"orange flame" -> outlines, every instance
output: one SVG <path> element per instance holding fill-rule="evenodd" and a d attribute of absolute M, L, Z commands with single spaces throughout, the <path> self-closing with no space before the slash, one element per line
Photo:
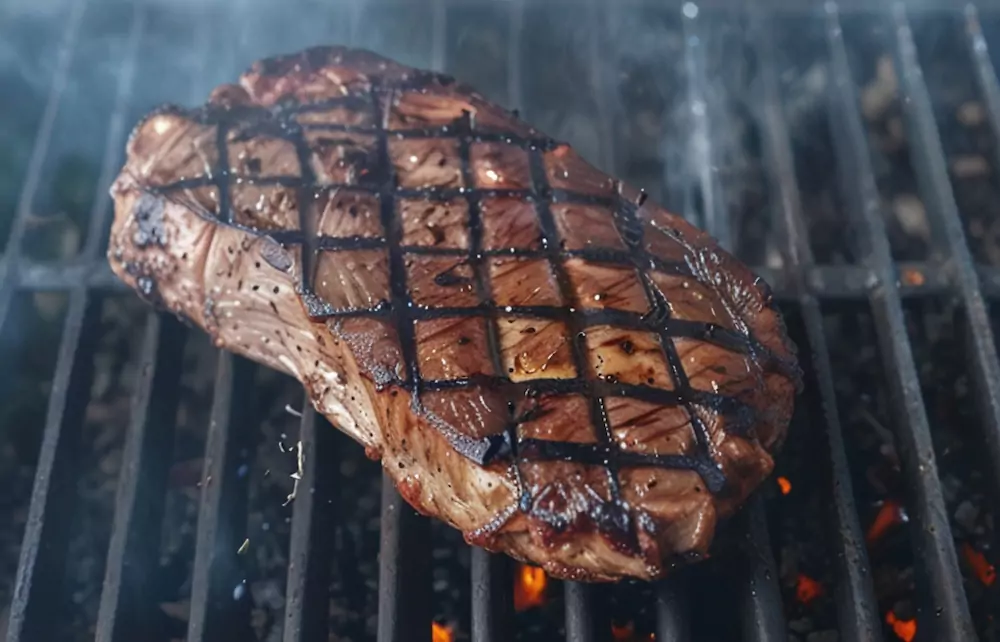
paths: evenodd
<path fill-rule="evenodd" d="M 453 642 L 453 635 L 452 628 L 446 625 L 440 624 L 436 622 L 432 622 L 432 642 Z"/>
<path fill-rule="evenodd" d="M 777 482 L 782 495 L 788 495 L 792 489 L 792 485 L 790 481 L 785 477 L 782 476 L 777 478 Z"/>
<path fill-rule="evenodd" d="M 892 628 L 896 636 L 905 642 L 912 642 L 916 635 L 917 625 L 915 619 L 903 620 L 897 618 L 892 610 L 886 613 L 885 620 Z"/>
<path fill-rule="evenodd" d="M 879 540 L 894 526 L 898 524 L 908 522 L 908 517 L 904 508 L 897 502 L 893 500 L 886 500 L 881 507 L 875 519 L 866 533 L 866 540 L 869 545 L 873 545 Z"/>
<path fill-rule="evenodd" d="M 515 611 L 521 611 L 542 605 L 545 601 L 545 593 L 547 582 L 547 577 L 541 568 L 520 564 L 517 571 L 515 583 L 514 599 Z"/>
<path fill-rule="evenodd" d="M 983 553 L 976 549 L 967 542 L 962 542 L 962 552 L 966 561 L 981 583 L 985 586 L 990 587 L 995 583 L 997 574 L 994 566 L 988 561 Z"/>
<path fill-rule="evenodd" d="M 818 581 L 804 574 L 799 574 L 797 579 L 796 588 L 796 597 L 798 601 L 804 605 L 807 605 L 823 594 L 823 587 Z"/>

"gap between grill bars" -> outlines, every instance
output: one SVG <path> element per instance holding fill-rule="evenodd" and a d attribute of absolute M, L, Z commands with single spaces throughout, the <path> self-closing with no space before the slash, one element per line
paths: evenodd
<path fill-rule="evenodd" d="M 977 396 L 995 474 L 1000 472 L 1000 386 L 994 341 L 982 297 L 1000 295 L 1000 269 L 974 266 L 961 226 L 928 93 L 922 79 L 905 10 L 898 4 L 877 18 L 886 20 L 906 102 L 908 132 L 915 144 L 919 180 L 929 213 L 941 227 L 949 271 L 932 264 L 894 264 L 877 204 L 877 193 L 836 6 L 828 2 L 826 41 L 836 90 L 830 95 L 839 169 L 863 241 L 863 267 L 816 266 L 809 250 L 771 46 L 771 15 L 753 15 L 754 47 L 761 57 L 763 90 L 759 113 L 770 181 L 781 205 L 775 214 L 789 266 L 779 273 L 762 270 L 783 299 L 801 311 L 815 370 L 810 379 L 824 402 L 823 434 L 829 449 L 831 518 L 838 532 L 836 601 L 842 640 L 881 640 L 867 556 L 853 499 L 819 303 L 840 298 L 867 299 L 875 319 L 894 396 L 895 429 L 904 459 L 904 473 L 915 490 L 915 542 L 928 603 L 942 609 L 940 617 L 923 616 L 920 625 L 938 640 L 975 640 L 936 469 L 926 414 L 902 314 L 902 297 L 960 292 Z M 94 334 L 101 291 L 118 287 L 99 254 L 108 211 L 107 189 L 128 129 L 125 117 L 146 17 L 141 3 L 135 6 L 86 244 L 80 261 L 56 266 L 24 262 L 19 253 L 28 214 L 64 91 L 87 0 L 76 0 L 68 17 L 54 80 L 36 140 L 0 277 L 0 322 L 6 322 L 15 290 L 62 289 L 70 291 L 70 302 L 52 390 L 8 630 L 8 642 L 48 640 L 45 601 L 58 590 L 52 582 L 64 564 L 66 507 L 73 494 L 72 451 L 90 385 L 88 336 Z M 134 394 L 97 629 L 98 641 L 127 640 L 142 632 L 151 603 L 142 590 L 141 569 L 156 562 L 157 508 L 164 495 L 165 473 L 154 455 L 173 434 L 168 410 L 174 406 L 183 332 L 173 319 L 150 315 L 144 328 L 141 377 Z M 253 386 L 250 363 L 223 353 L 218 364 L 198 525 L 189 641 L 241 639 L 231 623 L 246 619 L 232 599 L 235 572 L 233 540 L 242 532 L 246 512 L 247 482 L 236 474 L 248 449 L 244 399 Z M 321 538 L 333 518 L 323 494 L 334 482 L 330 468 L 314 464 L 333 457 L 325 423 L 308 409 L 300 420 L 304 468 L 301 492 L 293 507 L 284 641 L 304 642 L 325 636 L 330 562 Z M 423 600 L 429 580 L 429 527 L 384 483 L 379 598 L 379 642 L 430 639 L 430 608 Z M 784 640 L 784 617 L 760 502 L 753 500 L 740 527 L 748 533 L 741 606 L 744 640 Z M 472 640 L 510 640 L 510 562 L 477 549 L 472 552 Z M 711 109 L 700 109 L 696 122 L 704 153 L 694 169 L 704 193 L 710 230 L 735 245 L 713 171 Z M 566 586 L 566 639 L 584 641 L 608 639 L 608 622 L 594 622 L 595 599 L 593 587 L 571 583 Z M 669 579 L 657 588 L 658 640 L 682 639 L 690 627 L 684 585 Z M 969 44 L 994 131 L 1000 133 L 1000 93 L 974 8 L 967 10 Z M 708 11 L 684 13 L 686 65 L 692 107 L 711 100 L 697 38 Z M 521 48 L 524 2 L 510 4 L 509 100 L 514 108 L 522 103 Z M 433 64 L 445 67 L 446 5 L 434 3 Z M 603 163 L 613 169 L 615 161 L 608 106 L 600 105 Z M 909 267 L 929 276 L 925 286 L 899 285 L 898 272 Z M 596 33 L 607 15 L 598 6 L 588 6 Z M 591 67 L 599 75 L 599 49 L 593 48 Z M 773 9 L 795 11 L 791 3 L 773 2 Z"/>

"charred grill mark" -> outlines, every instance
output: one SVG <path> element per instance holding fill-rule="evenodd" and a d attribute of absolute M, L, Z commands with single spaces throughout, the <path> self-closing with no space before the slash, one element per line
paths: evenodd
<path fill-rule="evenodd" d="M 563 262 L 558 255 L 560 246 L 556 224 L 548 202 L 552 192 L 549 182 L 542 150 L 535 148 L 529 152 L 529 164 L 533 187 L 539 198 L 536 206 L 543 235 L 543 248 L 549 251 L 550 259 L 565 306 L 577 307 L 574 303 L 576 299 L 574 288 Z M 571 338 L 571 352 L 578 381 L 588 394 L 591 419 L 601 444 L 610 445 L 613 441 L 609 420 L 602 398 L 594 394 L 592 383 L 588 376 L 589 368 L 582 340 L 585 335 L 577 320 L 577 315 L 571 314 L 565 319 Z M 617 448 L 610 448 L 604 464 L 607 471 L 611 506 L 617 517 L 607 524 L 614 526 L 616 532 L 608 534 L 617 540 L 623 534 L 630 532 L 628 513 L 621 505 L 621 491 L 616 458 Z"/>
<path fill-rule="evenodd" d="M 391 318 L 399 332 L 406 378 L 390 382 L 412 392 L 415 411 L 421 407 L 420 391 L 455 390 L 474 386 L 503 387 L 509 394 L 585 394 L 599 443 L 583 444 L 522 439 L 518 448 L 517 425 L 532 420 L 531 410 L 517 415 L 512 405 L 506 430 L 466 448 L 469 457 L 481 464 L 509 456 L 519 477 L 521 460 L 565 460 L 606 468 L 612 501 L 600 521 L 603 530 L 620 536 L 629 532 L 628 516 L 622 510 L 618 471 L 621 466 L 649 466 L 697 471 L 711 491 L 720 492 L 727 482 L 707 452 L 707 430 L 691 406 L 696 404 L 725 416 L 727 429 L 734 433 L 754 422 L 753 409 L 735 398 L 692 389 L 671 337 L 698 339 L 758 359 L 781 372 L 791 371 L 788 360 L 777 357 L 751 336 L 712 324 L 671 318 L 669 304 L 646 270 L 696 277 L 692 265 L 662 260 L 644 248 L 644 229 L 634 211 L 646 198 L 641 192 L 636 203 L 625 201 L 620 194 L 611 197 L 551 187 L 542 154 L 557 147 L 553 139 L 477 131 L 469 111 L 450 125 L 387 131 L 389 123 L 379 98 L 386 97 L 387 110 L 395 94 L 441 78 L 431 74 L 405 83 L 373 84 L 367 92 L 304 105 L 284 102 L 271 108 L 237 105 L 224 110 L 210 105 L 199 110 L 163 108 L 201 123 L 217 124 L 218 166 L 206 176 L 186 179 L 145 190 L 151 198 L 209 185 L 219 188 L 219 215 L 211 220 L 261 237 L 261 231 L 233 221 L 226 136 L 238 124 L 241 132 L 231 140 L 242 141 L 265 135 L 294 142 L 302 176 L 259 176 L 261 160 L 252 157 L 246 164 L 252 176 L 239 178 L 245 185 L 278 186 L 299 190 L 299 230 L 268 231 L 261 257 L 272 267 L 285 271 L 291 266 L 284 245 L 302 245 L 303 279 L 299 293 L 311 318 L 350 317 Z M 587 357 L 579 337 L 590 327 L 599 324 L 658 333 L 676 389 L 588 380 Z M 572 358 L 578 375 L 572 379 L 541 379 L 512 383 L 505 375 L 495 325 L 498 314 L 560 320 L 569 327 Z M 697 456 L 657 456 L 623 451 L 615 444 L 603 397 L 623 396 L 671 407 L 683 406 L 689 414 L 699 448 Z M 489 355 L 496 375 L 477 374 L 445 381 L 421 378 L 414 322 L 448 317 L 485 319 Z M 316 251 L 332 251 L 387 248 L 392 299 L 367 308 L 334 309 L 314 293 L 312 262 Z M 517 257 L 550 260 L 563 301 L 563 306 L 497 306 L 483 267 L 485 257 Z M 316 236 L 306 205 L 317 191 L 344 187 L 378 194 L 384 238 Z M 457 142 L 463 187 L 399 188 L 388 150 L 390 136 L 400 139 L 433 139 Z M 404 198 L 419 198 L 438 203 L 465 197 L 468 201 L 469 248 L 402 245 L 401 216 L 396 215 L 395 201 Z M 646 313 L 599 307 L 575 309 L 576 292 L 564 262 L 573 258 L 629 270 L 637 276 L 650 307 Z M 407 282 L 404 255 L 465 256 L 473 276 L 455 274 L 459 264 L 434 276 L 434 284 L 447 287 L 475 284 L 478 305 L 463 308 L 414 306 Z M 513 198 L 533 205 L 541 222 L 541 249 L 491 247 L 484 250 L 482 198 Z M 473 141 L 502 143 L 528 151 L 532 187 L 528 189 L 474 189 L 469 149 Z M 611 208 L 615 228 L 625 247 L 562 247 L 550 203 L 574 203 Z M 311 144 L 345 146 L 344 162 L 363 168 L 362 185 L 317 185 L 311 162 L 313 151 L 304 134 L 329 132 Z M 297 115 L 318 113 L 334 107 L 366 113 L 373 109 L 375 126 L 295 121 Z M 601 298 L 630 286 L 632 280 L 624 276 L 608 281 L 599 294 Z M 374 157 L 349 134 L 373 135 L 377 144 Z M 637 347 L 628 339 L 617 341 L 614 347 L 630 357 Z M 155 282 L 139 277 L 140 294 L 155 294 Z M 461 334 L 457 344 L 465 346 L 473 341 Z M 654 414 L 652 410 L 634 419 L 635 424 Z M 158 234 L 140 229 L 155 243 Z M 454 330 L 454 323 L 430 336 Z M 529 497 L 521 496 L 523 510 Z M 522 264 L 508 270 L 525 270 Z"/>
<path fill-rule="evenodd" d="M 163 225 L 163 218 L 165 201 L 163 197 L 144 192 L 137 201 L 133 212 L 136 222 L 136 231 L 133 236 L 133 243 L 136 247 L 141 249 L 151 245 L 163 246 L 165 239 Z"/>
<path fill-rule="evenodd" d="M 491 189 L 456 187 L 426 186 L 428 187 L 395 187 L 393 193 L 400 198 L 419 198 L 440 202 L 449 201 L 474 193 L 481 198 L 512 198 L 530 202 L 536 200 L 536 195 L 528 189 Z M 610 206 L 613 202 L 611 198 L 561 190 L 552 189 L 549 198 L 554 202 L 580 203 Z M 187 188 L 195 188 L 218 184 L 211 176 L 187 177 L 166 184 L 149 186 L 149 190 L 155 193 L 167 193 Z M 272 175 L 257 177 L 250 176 L 240 177 L 242 184 L 264 186 L 275 185 L 293 188 L 301 187 L 304 183 L 303 177 L 288 175 Z M 380 190 L 380 183 L 376 177 L 381 165 L 377 162 L 365 176 L 365 180 L 358 184 L 346 183 L 332 183 L 314 187 L 318 189 L 331 189 L 344 188 L 366 190 L 377 194 Z M 625 256 L 620 250 L 610 249 L 606 255 L 611 258 Z"/>
<path fill-rule="evenodd" d="M 470 265 L 471 261 L 461 261 L 444 271 L 437 274 L 433 280 L 435 284 L 444 287 L 451 287 L 471 284 L 477 278 L 464 275 L 457 274 L 456 271 Z M 473 264 L 473 269 L 476 269 Z"/>
<path fill-rule="evenodd" d="M 696 471 L 705 479 L 721 480 L 721 472 L 711 463 L 702 458 L 683 455 L 660 455 L 622 450 L 613 444 L 553 441 L 528 438 L 520 440 L 521 451 L 526 458 L 537 461 L 564 461 L 592 466 L 605 466 L 607 461 L 613 457 L 621 464 L 632 467 L 653 467 Z"/>
<path fill-rule="evenodd" d="M 646 253 L 644 249 L 644 230 L 635 214 L 635 205 L 624 200 L 620 196 L 614 219 L 619 229 L 620 236 L 628 243 L 650 307 L 650 318 L 662 320 L 662 324 L 657 328 L 663 352 L 666 358 L 674 388 L 682 391 L 691 389 L 687 375 L 683 368 L 671 335 L 667 330 L 667 324 L 671 319 L 669 303 L 647 272 Z M 709 448 L 710 438 L 707 427 L 691 406 L 685 402 L 684 407 L 689 417 L 695 436 L 699 457 L 707 460 L 706 465 L 697 469 L 707 487 L 713 493 L 721 493 L 727 482 L 725 476 L 713 461 Z"/>
<path fill-rule="evenodd" d="M 378 161 L 377 166 L 381 185 L 380 194 L 381 219 L 389 250 L 389 279 L 391 291 L 390 309 L 397 329 L 406 373 L 406 382 L 412 395 L 411 404 L 415 410 L 421 408 L 420 395 L 422 384 L 419 369 L 414 323 L 410 315 L 412 301 L 408 291 L 406 269 L 400 248 L 402 233 L 400 222 L 395 214 L 395 175 L 388 150 L 387 117 L 380 107 L 380 92 L 386 90 L 373 83 L 369 93 L 369 102 L 375 114 L 377 126 L 376 138 Z M 386 103 L 391 104 L 395 89 L 389 88 Z"/>

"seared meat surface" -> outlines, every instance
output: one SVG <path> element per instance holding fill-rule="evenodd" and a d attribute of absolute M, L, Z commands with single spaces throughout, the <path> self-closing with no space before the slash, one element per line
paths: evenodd
<path fill-rule="evenodd" d="M 144 118 L 129 139 L 126 164 L 111 189 L 116 206 L 108 258 L 117 275 L 152 302 L 186 318 L 212 335 L 218 345 L 301 379 L 318 411 L 380 459 L 404 498 L 418 510 L 458 527 L 469 542 L 541 565 L 553 576 L 589 581 L 661 577 L 672 565 L 706 556 L 719 519 L 733 512 L 773 469 L 772 456 L 785 435 L 799 378 L 795 355 L 765 284 L 705 234 L 648 200 L 643 193 L 594 169 L 567 145 L 552 140 L 450 77 L 409 68 L 365 51 L 328 47 L 258 62 L 233 85 L 219 86 L 201 109 L 164 107 Z"/>

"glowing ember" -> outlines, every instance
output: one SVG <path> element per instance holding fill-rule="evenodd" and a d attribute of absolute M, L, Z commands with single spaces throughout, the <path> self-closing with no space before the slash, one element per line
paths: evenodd
<path fill-rule="evenodd" d="M 492 169 L 488 169 L 485 173 L 488 178 L 495 182 L 497 182 L 501 179 L 498 173 Z"/>
<path fill-rule="evenodd" d="M 612 624 L 612 637 L 615 642 L 630 642 L 634 634 L 634 624 L 630 622 L 625 625 Z"/>
<path fill-rule="evenodd" d="M 967 563 L 981 583 L 985 586 L 990 587 L 995 583 L 997 574 L 994 566 L 988 561 L 983 553 L 966 542 L 962 542 L 962 554 Z"/>
<path fill-rule="evenodd" d="M 819 582 L 803 574 L 799 574 L 797 579 L 796 588 L 796 598 L 802 604 L 807 605 L 820 596 L 823 592 L 823 587 Z"/>
<path fill-rule="evenodd" d="M 545 601 L 545 593 L 547 582 L 547 577 L 541 568 L 520 564 L 516 576 L 514 596 L 515 610 L 521 611 L 542 605 Z"/>
<path fill-rule="evenodd" d="M 896 636 L 905 642 L 912 642 L 916 635 L 917 625 L 915 619 L 903 620 L 897 618 L 894 612 L 890 610 L 886 614 L 885 620 L 892 628 Z"/>
<path fill-rule="evenodd" d="M 777 478 L 777 482 L 780 490 L 783 495 L 787 495 L 791 492 L 792 488 L 792 484 L 787 478 L 782 476 Z"/>
<path fill-rule="evenodd" d="M 866 534 L 866 540 L 869 545 L 873 545 L 885 535 L 893 526 L 910 521 L 908 516 L 901 505 L 893 500 L 886 500 L 883 504 Z"/>
<path fill-rule="evenodd" d="M 904 284 L 911 286 L 922 286 L 926 281 L 924 275 L 919 271 L 912 269 L 907 269 L 902 271 L 902 280 Z"/>
<path fill-rule="evenodd" d="M 436 622 L 432 622 L 432 642 L 453 642 L 453 635 L 452 628 L 449 626 L 440 624 Z"/>
<path fill-rule="evenodd" d="M 655 642 L 656 638 L 654 633 L 640 634 L 636 634 L 633 621 L 623 625 L 612 624 L 612 639 L 616 642 Z"/>

